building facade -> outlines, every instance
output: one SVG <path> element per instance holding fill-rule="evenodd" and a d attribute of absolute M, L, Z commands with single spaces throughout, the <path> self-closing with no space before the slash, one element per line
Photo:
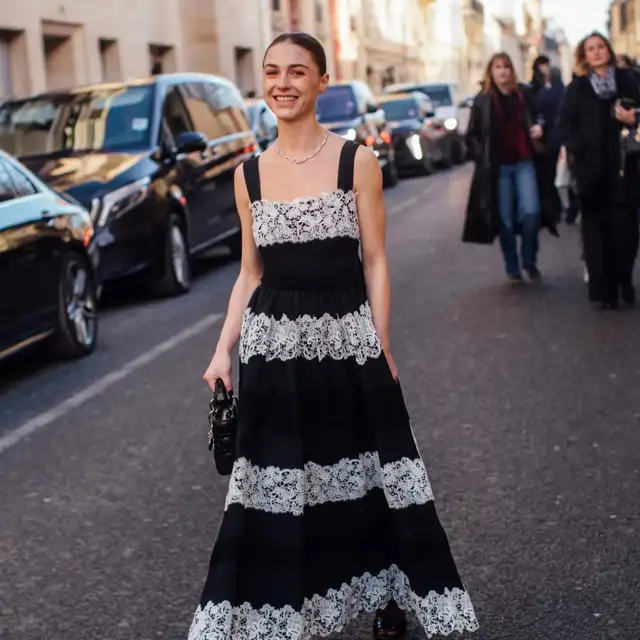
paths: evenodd
<path fill-rule="evenodd" d="M 559 70 L 562 78 L 565 83 L 570 83 L 573 72 L 573 48 L 569 42 L 563 30 L 555 27 L 553 24 L 546 23 L 540 42 L 539 50 L 540 54 L 546 55 L 550 60 L 550 64 Z"/>
<path fill-rule="evenodd" d="M 487 22 L 487 33 L 490 49 L 492 53 L 503 50 L 508 52 L 513 61 L 516 72 L 521 81 L 530 81 L 533 62 L 540 52 L 540 45 L 543 28 L 543 24 L 541 0 L 483 0 L 491 18 Z"/>
<path fill-rule="evenodd" d="M 146 76 L 152 73 L 173 71 L 183 68 L 181 31 L 178 0 L 111 0 L 105 3 L 96 3 L 85 0 L 22 0 L 18 2 L 3 2 L 0 17 L 0 99 L 88 83 L 119 80 L 124 78 Z"/>
<path fill-rule="evenodd" d="M 305 30 L 319 38 L 327 48 L 330 73 L 333 69 L 333 50 L 330 0 L 184 0 L 110 0 L 106 4 L 86 0 L 25 0 L 18 2 L 3 3 L 0 19 L 0 99 L 71 86 L 140 77 L 163 72 L 188 71 L 219 74 L 234 81 L 245 95 L 260 94 L 263 52 L 274 36 L 288 30 Z"/>
<path fill-rule="evenodd" d="M 335 0 L 332 13 L 334 21 L 333 29 L 337 43 L 335 59 L 338 79 L 362 79 L 367 81 L 375 92 L 379 92 L 384 86 L 397 82 L 426 80 L 426 57 L 428 33 L 427 26 L 427 2 L 420 0 Z"/>
<path fill-rule="evenodd" d="M 331 77 L 335 79 L 336 72 L 335 63 L 335 49 L 333 23 L 333 17 L 335 13 L 334 0 L 269 0 L 270 8 L 270 39 L 274 38 L 284 32 L 293 31 L 303 31 L 309 33 L 315 37 L 323 44 L 327 57 L 328 71 Z"/>
<path fill-rule="evenodd" d="M 477 13 L 477 9 L 463 13 L 463 8 L 470 6 L 465 0 L 434 0 L 427 8 L 427 26 L 428 32 L 426 56 L 427 80 L 444 82 L 455 81 L 459 80 L 467 75 L 468 62 L 467 58 L 468 50 L 465 21 L 471 24 L 477 21 L 478 15 L 472 17 L 471 13 Z M 480 57 L 483 53 L 475 51 L 475 55 Z"/>
<path fill-rule="evenodd" d="M 457 81 L 463 93 L 475 93 L 489 56 L 497 50 L 508 50 L 520 76 L 529 71 L 532 60 L 542 51 L 551 51 L 565 72 L 569 68 L 557 37 L 553 44 L 544 33 L 539 0 L 134 0 L 109 0 L 108 4 L 82 0 L 4 0 L 0 17 L 0 99 L 77 85 L 142 77 L 161 72 L 190 71 L 219 74 L 234 81 L 245 96 L 261 95 L 263 52 L 274 37 L 286 31 L 306 31 L 317 37 L 326 49 L 331 80 L 364 79 L 378 92 L 388 84 L 407 81 Z M 635 55 L 631 46 L 637 27 L 630 5 L 640 0 L 613 0 L 611 30 L 618 35 L 615 44 L 619 50 Z"/>
<path fill-rule="evenodd" d="M 331 25 L 331 0 L 180 0 L 182 6 L 181 13 L 182 36 L 184 52 L 183 56 L 186 70 L 218 74 L 234 81 L 245 97 L 261 95 L 263 53 L 271 41 L 283 32 L 294 31 L 305 31 L 317 37 L 322 43 L 327 53 L 329 74 L 334 74 L 333 39 Z"/>
<path fill-rule="evenodd" d="M 640 0 L 612 0 L 609 9 L 609 35 L 614 49 L 616 53 L 629 55 L 632 59 L 637 60 L 640 58 Z"/>
<path fill-rule="evenodd" d="M 519 34 L 515 23 L 512 19 L 504 18 L 493 18 L 495 35 L 497 42 L 497 50 L 506 52 L 510 57 L 517 77 L 520 82 L 527 82 L 530 78 L 529 70 L 525 68 L 525 61 L 528 51 L 528 46 L 525 39 Z"/>
<path fill-rule="evenodd" d="M 271 39 L 270 21 L 272 0 L 189 0 L 180 0 L 180 20 L 183 48 L 184 70 L 221 75 L 235 82 L 244 96 L 257 95 L 260 91 L 262 74 L 262 55 Z"/>
<path fill-rule="evenodd" d="M 462 65 L 462 73 L 459 81 L 464 95 L 470 95 L 476 93 L 481 84 L 487 62 L 488 52 L 485 28 L 485 22 L 492 16 L 485 16 L 485 6 L 478 0 L 462 0 L 462 12 L 464 32 L 464 57 L 467 65 Z"/>

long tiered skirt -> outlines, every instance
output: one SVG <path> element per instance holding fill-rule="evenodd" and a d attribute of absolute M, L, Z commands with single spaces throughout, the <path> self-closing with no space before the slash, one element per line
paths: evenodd
<path fill-rule="evenodd" d="M 374 329 L 370 309 L 363 292 L 347 291 L 318 294 L 273 290 L 261 285 L 255 293 L 244 317 L 240 351 L 239 436 L 236 462 L 230 480 L 221 529 L 212 553 L 207 580 L 189 634 L 189 640 L 304 640 L 338 631 L 361 612 L 371 612 L 393 600 L 402 608 L 415 614 L 429 636 L 478 629 L 473 606 L 460 578 L 434 506 L 432 490 L 412 432 L 399 383 L 393 379 Z"/>

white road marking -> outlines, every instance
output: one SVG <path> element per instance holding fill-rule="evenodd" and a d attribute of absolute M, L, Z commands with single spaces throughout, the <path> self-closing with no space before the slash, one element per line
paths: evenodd
<path fill-rule="evenodd" d="M 223 314 L 210 314 L 171 338 L 157 345 L 147 352 L 102 377 L 76 393 L 54 407 L 34 417 L 0 438 L 0 455 L 14 445 L 57 420 L 72 410 L 88 401 L 98 394 L 102 393 L 110 387 L 179 345 L 189 339 L 201 333 L 213 325 L 221 318 Z"/>

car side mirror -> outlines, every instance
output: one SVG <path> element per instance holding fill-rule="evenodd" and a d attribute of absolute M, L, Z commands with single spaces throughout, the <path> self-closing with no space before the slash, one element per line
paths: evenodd
<path fill-rule="evenodd" d="M 427 111 L 425 115 L 425 119 L 429 119 L 435 117 L 435 111 Z"/>
<path fill-rule="evenodd" d="M 374 114 L 378 112 L 379 109 L 377 105 L 372 103 L 368 103 L 367 105 L 366 112 L 370 114 Z"/>
<path fill-rule="evenodd" d="M 208 146 L 208 140 L 202 133 L 190 131 L 185 131 L 177 135 L 176 140 L 176 145 L 177 153 L 182 154 L 187 154 L 197 152 L 205 152 Z"/>

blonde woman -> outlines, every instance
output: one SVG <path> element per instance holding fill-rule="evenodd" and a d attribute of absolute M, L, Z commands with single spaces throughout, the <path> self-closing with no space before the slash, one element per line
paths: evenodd
<path fill-rule="evenodd" d="M 566 97 L 559 115 L 559 129 L 562 142 L 573 158 L 572 171 L 576 179 L 581 205 L 581 226 L 585 258 L 588 274 L 590 300 L 606 309 L 618 308 L 620 297 L 627 305 L 635 305 L 636 293 L 632 278 L 639 240 L 637 208 L 640 201 L 640 154 L 627 154 L 621 146 L 621 131 L 636 128 L 636 108 L 640 108 L 640 91 L 631 71 L 616 67 L 616 58 L 610 42 L 601 34 L 594 32 L 585 37 L 576 47 L 574 77 L 567 89 Z"/>

